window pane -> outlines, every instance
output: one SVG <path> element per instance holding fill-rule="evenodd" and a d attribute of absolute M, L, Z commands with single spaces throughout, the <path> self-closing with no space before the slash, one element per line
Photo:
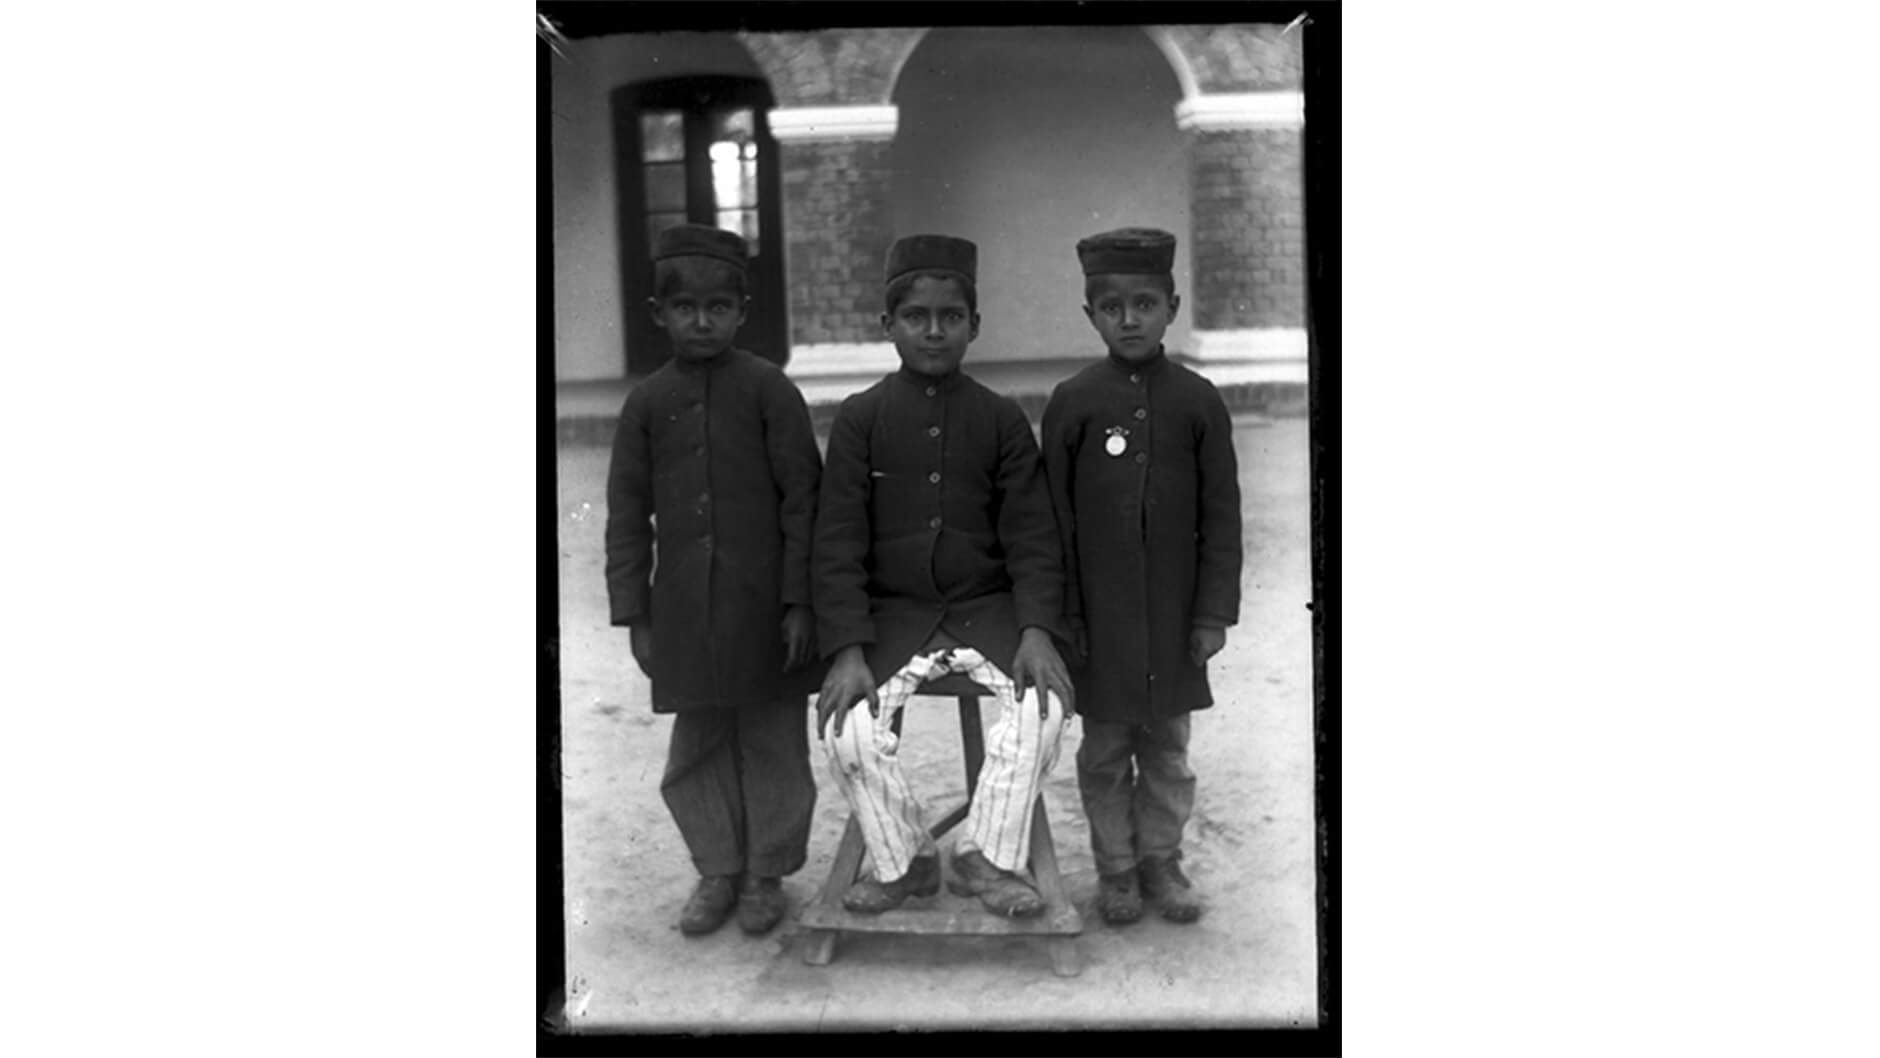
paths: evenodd
<path fill-rule="evenodd" d="M 759 234 L 758 216 L 755 208 L 741 210 L 721 210 L 717 212 L 715 223 L 719 228 L 739 233 L 747 240 L 751 255 L 755 257 L 761 253 Z"/>
<path fill-rule="evenodd" d="M 719 143 L 713 145 L 712 180 L 716 205 L 720 210 L 739 209 L 751 204 L 746 200 L 742 174 L 743 164 L 737 157 L 735 145 Z M 722 157 L 719 147 L 732 147 L 728 157 Z"/>
<path fill-rule="evenodd" d="M 749 107 L 714 112 L 709 119 L 711 142 L 709 149 L 715 205 L 719 211 L 745 210 L 756 206 L 755 181 L 755 164 L 757 148 L 754 138 L 754 113 Z"/>
<path fill-rule="evenodd" d="M 683 162 L 672 162 L 645 165 L 646 205 L 649 211 L 685 210 L 686 205 L 685 169 Z"/>
<path fill-rule="evenodd" d="M 711 140 L 729 140 L 740 144 L 751 141 L 754 137 L 753 113 L 748 107 L 713 114 Z"/>
<path fill-rule="evenodd" d="M 683 160 L 684 154 L 683 113 L 679 111 L 651 111 L 642 113 L 641 124 L 643 151 L 643 160 L 650 162 Z"/>

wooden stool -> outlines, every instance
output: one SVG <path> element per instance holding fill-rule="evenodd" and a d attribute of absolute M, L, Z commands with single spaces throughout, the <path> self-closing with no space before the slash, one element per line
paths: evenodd
<path fill-rule="evenodd" d="M 859 878 L 865 845 L 859 825 L 851 813 L 831 870 L 816 900 L 805 907 L 799 919 L 811 931 L 804 945 L 803 961 L 814 966 L 831 962 L 838 932 L 864 932 L 927 935 L 1038 935 L 1046 938 L 1054 971 L 1060 976 L 1076 976 L 1081 968 L 1073 938 L 1082 931 L 1082 918 L 1066 896 L 1041 795 L 1033 806 L 1030 843 L 1030 869 L 1045 907 L 1039 915 L 1022 919 L 1003 918 L 981 907 L 975 897 L 972 910 L 916 910 L 900 908 L 878 914 L 856 914 L 840 903 L 845 892 Z M 966 776 L 966 801 L 945 815 L 930 831 L 936 840 L 967 816 L 985 755 L 978 700 L 989 692 L 962 675 L 951 674 L 923 684 L 916 694 L 957 696 Z M 898 736 L 905 707 L 891 721 Z"/>

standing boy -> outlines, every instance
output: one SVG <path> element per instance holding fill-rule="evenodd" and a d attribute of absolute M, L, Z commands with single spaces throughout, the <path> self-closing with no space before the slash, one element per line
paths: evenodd
<path fill-rule="evenodd" d="M 651 679 L 653 710 L 675 715 L 661 791 L 701 877 L 679 920 L 688 936 L 712 932 L 738 907 L 740 927 L 755 935 L 775 927 L 787 908 L 779 879 L 803 865 L 816 790 L 807 755 L 806 698 L 817 672 L 799 672 L 814 656 L 808 562 L 821 467 L 804 398 L 776 366 L 731 345 L 747 310 L 745 241 L 733 233 L 694 224 L 664 230 L 657 241 L 652 316 L 671 338 L 673 359 L 631 390 L 621 414 L 609 473 L 606 569 L 613 625 L 629 627 L 632 655 Z"/>
<path fill-rule="evenodd" d="M 1213 703 L 1204 664 L 1224 646 L 1226 627 L 1237 622 L 1242 551 L 1239 489 L 1229 414 L 1211 382 L 1167 358 L 1161 339 L 1180 306 L 1173 282 L 1174 235 L 1139 227 L 1092 236 L 1076 244 L 1085 279 L 1085 311 L 1109 354 L 1056 387 L 1043 416 L 1043 452 L 1067 559 L 1067 619 L 1084 660 L 1075 676 L 1084 734 L 1076 762 L 1100 880 L 1097 910 L 1109 924 L 1133 922 L 1142 914 L 1145 893 L 1171 922 L 1193 922 L 1202 908 L 1180 866 L 1182 832 L 1192 809 L 1196 779 L 1187 761 L 1191 713 Z"/>
<path fill-rule="evenodd" d="M 941 875 L 937 854 L 902 768 L 891 720 L 922 681 L 951 672 L 965 674 L 993 693 L 1000 711 L 985 741 L 985 762 L 953 858 L 953 889 L 1008 917 L 1035 915 L 1045 904 L 1026 878 L 1032 809 L 1072 706 L 1072 686 L 1051 636 L 1061 634 L 1062 565 L 1051 503 L 1029 422 L 1017 404 L 958 371 L 968 345 L 978 334 L 975 245 L 939 234 L 898 239 L 888 254 L 883 329 L 896 346 L 903 368 L 843 402 L 830 436 L 815 542 L 815 594 L 820 643 L 833 660 L 818 703 L 818 735 L 827 740 L 837 782 L 858 819 L 875 871 L 843 895 L 849 910 L 875 914 L 937 891 Z"/>

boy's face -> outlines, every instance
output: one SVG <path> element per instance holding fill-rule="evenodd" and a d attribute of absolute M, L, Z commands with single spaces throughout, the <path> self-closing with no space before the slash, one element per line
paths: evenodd
<path fill-rule="evenodd" d="M 1161 345 L 1165 331 L 1174 319 L 1180 303 L 1179 297 L 1168 292 L 1165 276 L 1116 274 L 1093 277 L 1090 300 L 1083 309 L 1111 353 L 1120 359 L 1133 363 L 1149 360 Z"/>
<path fill-rule="evenodd" d="M 738 330 L 746 318 L 749 299 L 741 295 L 736 286 L 694 274 L 689 269 L 681 271 L 676 286 L 663 297 L 648 299 L 654 321 L 669 334 L 674 356 L 683 360 L 707 360 L 730 348 Z"/>
<path fill-rule="evenodd" d="M 948 278 L 920 277 L 892 313 L 883 313 L 882 320 L 884 331 L 893 342 L 904 366 L 915 373 L 936 377 L 949 375 L 958 369 L 969 343 L 977 337 L 980 320 L 978 314 L 970 310 L 960 283 Z"/>

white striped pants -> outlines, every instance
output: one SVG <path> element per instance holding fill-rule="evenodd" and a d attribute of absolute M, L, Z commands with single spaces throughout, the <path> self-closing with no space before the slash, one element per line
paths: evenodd
<path fill-rule="evenodd" d="M 864 699 L 847 713 L 842 732 L 827 739 L 834 775 L 858 822 L 879 879 L 887 882 L 905 875 L 915 857 L 934 845 L 897 754 L 899 740 L 890 723 L 923 681 L 950 673 L 962 673 L 997 697 L 999 714 L 986 736 L 984 762 L 957 847 L 960 853 L 977 847 L 994 865 L 1009 871 L 1022 871 L 1028 865 L 1031 809 L 1056 758 L 1066 720 L 1056 696 L 1047 694 L 1049 717 L 1040 717 L 1037 697 L 1043 690 L 1030 688 L 1020 700 L 1011 679 L 974 649 L 959 646 L 916 656 L 879 688 L 880 717 L 872 716 Z"/>

